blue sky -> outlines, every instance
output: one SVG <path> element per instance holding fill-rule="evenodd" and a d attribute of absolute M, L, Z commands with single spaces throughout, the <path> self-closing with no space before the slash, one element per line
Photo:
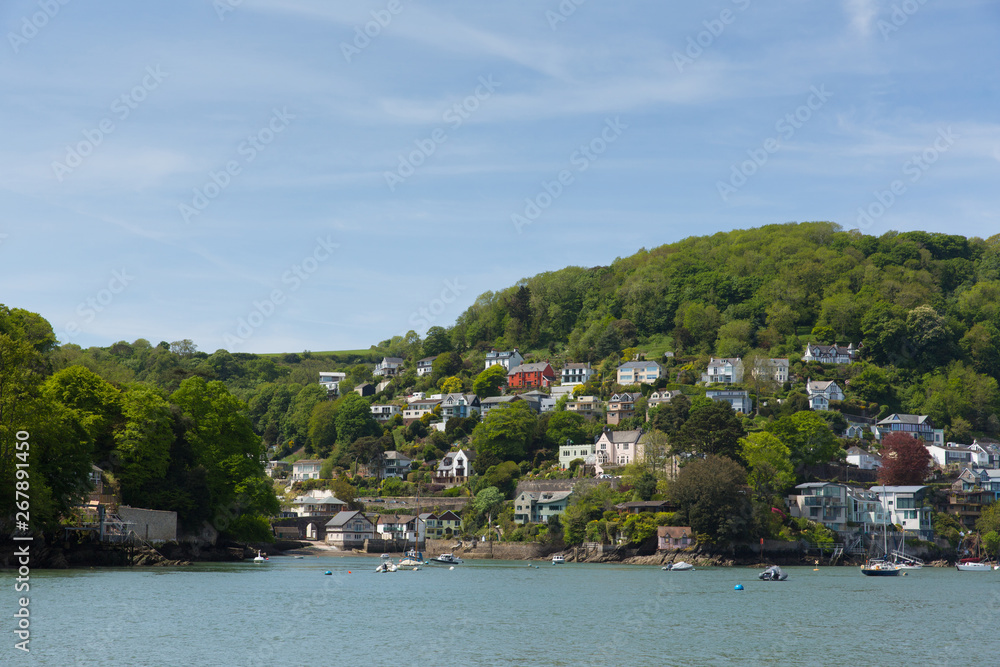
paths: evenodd
<path fill-rule="evenodd" d="M 504 288 L 524 277 L 570 265 L 593 266 L 692 235 L 792 221 L 829 220 L 870 233 L 915 229 L 988 237 L 1000 231 L 999 4 L 983 0 L 844 0 L 825 2 L 740 0 L 688 3 L 576 0 L 504 3 L 293 0 L 176 0 L 149 8 L 147 3 L 69 0 L 13 0 L 0 5 L 0 116 L 0 302 L 42 313 L 63 342 L 106 346 L 116 341 L 193 339 L 201 350 L 265 352 L 361 348 L 409 330 L 449 324 L 482 292 Z"/>

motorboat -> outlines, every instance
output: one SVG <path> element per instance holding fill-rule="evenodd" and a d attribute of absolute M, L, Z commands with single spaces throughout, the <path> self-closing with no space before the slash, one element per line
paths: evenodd
<path fill-rule="evenodd" d="M 765 581 L 783 581 L 787 580 L 788 576 L 779 566 L 770 566 L 758 575 L 758 579 Z"/>
<path fill-rule="evenodd" d="M 555 565 L 560 564 L 564 564 L 565 562 L 565 557 L 562 555 L 554 555 L 552 558 L 552 564 Z"/>
<path fill-rule="evenodd" d="M 991 571 L 994 569 L 991 564 L 984 562 L 977 558 L 967 558 L 959 561 L 956 565 L 957 571 L 976 572 L 982 572 Z"/>
<path fill-rule="evenodd" d="M 397 565 L 393 564 L 390 559 L 392 557 L 388 554 L 382 554 L 381 557 L 382 562 L 379 565 L 375 570 L 376 573 L 396 572 L 398 568 Z"/>
<path fill-rule="evenodd" d="M 667 565 L 662 569 L 669 571 L 690 571 L 694 569 L 694 566 L 684 561 L 680 561 L 671 565 Z"/>
<path fill-rule="evenodd" d="M 260 550 L 259 551 L 258 549 L 257 554 L 253 560 L 254 563 L 262 563 L 266 561 L 267 560 L 262 554 Z"/>
<path fill-rule="evenodd" d="M 430 558 L 430 562 L 442 564 L 447 564 L 451 565 L 463 563 L 463 560 L 455 556 L 451 553 L 444 553 L 434 558 Z"/>

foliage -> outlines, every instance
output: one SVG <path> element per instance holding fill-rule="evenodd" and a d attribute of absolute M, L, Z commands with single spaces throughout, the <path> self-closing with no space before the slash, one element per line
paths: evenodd
<path fill-rule="evenodd" d="M 810 411 L 802 411 L 778 419 L 767 424 L 766 430 L 780 439 L 790 450 L 790 460 L 794 466 L 824 463 L 839 457 L 843 451 L 836 437 L 821 415 Z"/>
<path fill-rule="evenodd" d="M 696 533 L 704 533 L 722 541 L 736 539 L 746 534 L 751 518 L 751 507 L 746 488 L 746 472 L 738 463 L 724 456 L 710 455 L 705 458 L 692 461 L 683 467 L 669 489 L 671 499 L 678 507 L 678 512 Z"/>
<path fill-rule="evenodd" d="M 739 440 L 745 433 L 742 424 L 728 403 L 719 401 L 711 401 L 710 403 L 692 408 L 688 418 L 680 428 L 672 441 L 675 453 L 689 453 L 712 454 L 734 458 Z"/>
<path fill-rule="evenodd" d="M 990 532 L 996 532 L 1000 533 L 1000 500 L 985 507 L 976 522 L 976 530 L 983 534 Z"/>
<path fill-rule="evenodd" d="M 477 465 L 489 467 L 505 461 L 512 460 L 516 462 L 523 460 L 527 453 L 534 433 L 536 417 L 524 401 L 516 401 L 491 409 L 483 420 L 475 428 L 471 437 L 472 443 L 477 455 Z"/>
<path fill-rule="evenodd" d="M 349 392 L 337 401 L 335 421 L 337 444 L 349 444 L 365 436 L 377 436 L 381 434 L 381 428 L 373 416 L 368 402 L 357 393 Z"/>
<path fill-rule="evenodd" d="M 887 435 L 882 439 L 882 465 L 879 469 L 878 477 L 881 484 L 892 486 L 900 486 L 921 485 L 929 472 L 932 462 L 932 458 L 927 449 L 920 440 L 906 433 L 895 432 Z"/>
<path fill-rule="evenodd" d="M 506 383 L 507 377 L 507 370 L 500 364 L 494 364 L 480 373 L 475 379 L 473 383 L 473 392 L 482 399 L 500 395 L 500 388 Z"/>
<path fill-rule="evenodd" d="M 791 451 L 779 438 L 769 432 L 755 432 L 740 440 L 740 456 L 749 468 L 748 483 L 754 492 L 755 498 L 766 501 L 782 493 L 795 483 L 794 471 L 790 458 Z"/>

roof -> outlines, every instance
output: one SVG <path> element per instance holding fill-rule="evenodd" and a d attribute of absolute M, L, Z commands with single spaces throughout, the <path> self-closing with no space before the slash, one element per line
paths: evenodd
<path fill-rule="evenodd" d="M 411 458 L 395 450 L 391 450 L 384 453 L 384 459 L 391 460 L 396 460 L 394 459 L 403 460 L 412 460 Z"/>
<path fill-rule="evenodd" d="M 441 514 L 436 517 L 440 520 L 457 521 L 461 521 L 461 517 L 454 512 L 449 510 Z"/>
<path fill-rule="evenodd" d="M 358 516 L 367 520 L 363 513 L 356 511 L 341 511 L 333 517 L 330 521 L 326 523 L 326 527 L 342 527 L 350 521 Z"/>
<path fill-rule="evenodd" d="M 521 400 L 519 396 L 515 395 L 505 395 L 501 396 L 489 397 L 481 400 L 481 405 L 492 404 L 496 405 L 497 404 L 508 403 L 517 400 Z"/>
<path fill-rule="evenodd" d="M 511 357 L 515 354 L 521 355 L 516 348 L 511 351 L 502 351 L 492 350 L 486 354 L 486 358 L 500 358 Z"/>
<path fill-rule="evenodd" d="M 637 442 L 643 433 L 642 429 L 623 431 L 612 431 L 605 429 L 599 437 L 608 436 L 608 440 L 613 443 L 633 443 Z"/>
<path fill-rule="evenodd" d="M 745 390 L 710 390 L 706 392 L 706 396 L 711 398 L 714 397 L 738 397 L 749 398 L 749 393 Z"/>
<path fill-rule="evenodd" d="M 807 384 L 807 390 L 824 391 L 832 385 L 836 385 L 836 381 L 820 381 L 809 381 Z"/>
<path fill-rule="evenodd" d="M 590 362 L 569 362 L 564 365 L 563 369 L 590 369 Z"/>
<path fill-rule="evenodd" d="M 659 364 L 654 361 L 630 361 L 624 363 L 618 367 L 619 370 L 624 369 L 637 369 L 635 368 L 643 369 L 648 368 L 652 366 L 659 368 Z"/>
<path fill-rule="evenodd" d="M 404 363 L 404 359 L 397 357 L 384 357 L 382 364 L 383 363 L 389 363 L 402 364 Z"/>
<path fill-rule="evenodd" d="M 674 526 L 660 526 L 657 530 L 658 537 L 669 537 L 676 539 L 687 537 L 693 537 L 693 532 L 691 528 L 684 526 L 680 527 Z"/>
<path fill-rule="evenodd" d="M 847 454 L 850 455 L 856 454 L 861 455 L 871 455 L 869 452 L 857 446 L 852 446 L 847 450 Z"/>
<path fill-rule="evenodd" d="M 894 413 L 876 423 L 879 425 L 899 423 L 906 424 L 921 424 L 928 423 L 929 416 L 925 415 L 919 415 L 900 413 L 898 414 Z"/>
<path fill-rule="evenodd" d="M 926 486 L 921 485 L 917 486 L 874 486 L 870 488 L 870 490 L 878 493 L 915 493 L 927 488 Z"/>
<path fill-rule="evenodd" d="M 610 401 L 619 401 L 617 402 L 626 401 L 635 401 L 642 396 L 641 392 L 622 392 L 611 395 Z"/>
<path fill-rule="evenodd" d="M 541 504 L 547 504 L 561 501 L 567 498 L 571 495 L 572 491 L 555 491 L 533 492 L 529 492 L 525 491 L 520 495 Z"/>
<path fill-rule="evenodd" d="M 716 367 L 723 366 L 728 364 L 731 365 L 742 364 L 742 359 L 737 357 L 738 358 L 711 358 L 708 367 Z"/>
<path fill-rule="evenodd" d="M 293 504 L 329 505 L 347 505 L 347 503 L 336 498 L 337 497 L 332 496 L 324 498 L 316 498 L 308 496 L 302 496 L 294 500 Z"/>
<path fill-rule="evenodd" d="M 298 465 L 313 464 L 322 464 L 324 460 L 316 459 L 303 459 L 292 463 L 293 467 Z"/>
<path fill-rule="evenodd" d="M 419 364 L 432 363 L 437 357 L 437 355 L 433 356 L 420 359 L 417 363 Z"/>
<path fill-rule="evenodd" d="M 513 368 L 509 371 L 508 375 L 519 373 L 542 372 L 547 369 L 552 371 L 550 364 L 546 362 L 535 362 L 533 363 L 526 363 Z"/>

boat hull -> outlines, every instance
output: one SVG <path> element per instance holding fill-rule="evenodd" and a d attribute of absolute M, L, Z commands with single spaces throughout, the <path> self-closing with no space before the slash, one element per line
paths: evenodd
<path fill-rule="evenodd" d="M 973 572 L 986 572 L 994 570 L 991 565 L 982 563 L 972 563 L 964 564 L 958 563 L 956 567 L 958 571 Z"/>

